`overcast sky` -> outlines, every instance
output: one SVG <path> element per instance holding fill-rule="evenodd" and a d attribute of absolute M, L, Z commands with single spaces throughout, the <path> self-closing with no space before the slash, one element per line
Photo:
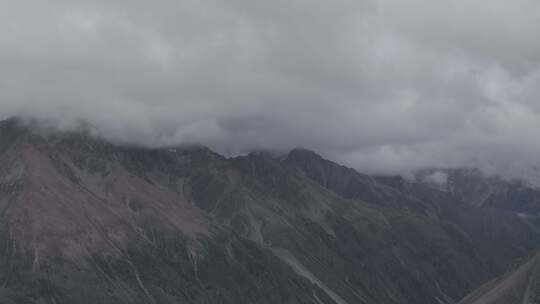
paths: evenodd
<path fill-rule="evenodd" d="M 88 121 L 112 139 L 155 145 L 195 142 L 204 144 L 225 153 L 236 153 L 256 149 L 285 149 L 305 147 L 363 171 L 374 172 L 395 172 L 428 166 L 462 166 L 480 162 L 503 171 L 540 165 L 540 1 L 536 0 L 230 0 L 32 0 L 0 0 L 0 117 L 19 115 L 59 120 L 64 127 L 79 119 Z"/>

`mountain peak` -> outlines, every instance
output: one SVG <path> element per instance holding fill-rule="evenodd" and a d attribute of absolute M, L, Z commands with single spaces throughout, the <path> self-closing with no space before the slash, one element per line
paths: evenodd
<path fill-rule="evenodd" d="M 317 153 L 311 150 L 302 148 L 296 148 L 294 149 L 293 149 L 287 153 L 286 158 L 289 159 L 299 159 L 299 158 L 315 160 L 323 160 L 323 157 Z"/>

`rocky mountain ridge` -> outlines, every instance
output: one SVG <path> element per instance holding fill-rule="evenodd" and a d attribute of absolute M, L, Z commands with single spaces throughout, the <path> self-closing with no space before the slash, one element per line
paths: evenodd
<path fill-rule="evenodd" d="M 540 187 L 524 179 L 508 179 L 495 175 L 489 175 L 478 169 L 472 168 L 467 168 L 463 169 L 427 169 L 416 172 L 414 182 L 423 183 L 449 193 L 461 200 L 473 206 L 481 208 L 497 208 L 510 210 L 524 215 L 533 216 L 537 216 L 540 212 Z"/>
<path fill-rule="evenodd" d="M 258 153 L 229 159 L 202 147 L 155 149 L 117 145 L 78 132 L 55 132 L 44 134 L 13 120 L 0 123 L 0 298 L 3 303 L 311 303 L 319 304 L 386 303 L 453 303 L 488 280 L 507 271 L 514 262 L 536 249 L 540 241 L 540 234 L 534 223 L 507 210 L 494 208 L 476 208 L 447 192 L 421 183 L 411 183 L 397 177 L 372 177 L 328 161 L 310 151 L 293 150 L 284 159 Z"/>

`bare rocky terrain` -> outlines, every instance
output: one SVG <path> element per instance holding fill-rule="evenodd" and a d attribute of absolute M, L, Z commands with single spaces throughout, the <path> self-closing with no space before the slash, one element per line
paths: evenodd
<path fill-rule="evenodd" d="M 540 232 L 533 218 L 519 216 L 524 210 L 532 214 L 540 209 L 533 196 L 523 197 L 524 208 L 510 195 L 494 196 L 478 205 L 465 198 L 474 196 L 392 176 L 378 177 L 366 175 L 324 159 L 311 151 L 295 150 L 282 157 L 259 152 L 229 159 L 202 147 L 146 148 L 114 144 L 81 132 L 44 132 L 11 119 L 0 123 L 0 303 L 225 303 L 408 304 L 455 303 L 494 278 L 508 273 L 535 250 L 540 242 Z M 500 303 L 507 302 L 471 302 L 468 297 L 463 304 Z M 522 280 L 523 270 L 518 270 L 518 279 L 510 281 Z"/>
<path fill-rule="evenodd" d="M 540 257 L 537 253 L 518 268 L 485 284 L 458 303 L 459 304 L 531 304 L 540 303 L 540 263 Z"/>

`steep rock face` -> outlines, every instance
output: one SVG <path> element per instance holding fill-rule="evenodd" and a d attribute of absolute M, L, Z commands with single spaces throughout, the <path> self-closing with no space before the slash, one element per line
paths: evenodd
<path fill-rule="evenodd" d="M 154 149 L 119 146 L 78 133 L 56 133 L 40 135 L 11 121 L 0 128 L 0 212 L 0 301 L 20 303 L 336 303 L 451 303 L 490 278 L 503 272 L 508 264 L 532 250 L 540 240 L 538 233 L 522 219 L 507 212 L 471 208 L 466 204 L 457 204 L 445 192 L 424 187 L 392 185 L 334 164 L 314 154 L 279 159 L 261 153 L 228 159 L 201 147 Z"/>
<path fill-rule="evenodd" d="M 10 205 L 4 212 L 13 237 L 33 251 L 37 264 L 40 255 L 59 255 L 76 259 L 80 255 L 119 249 L 137 232 L 141 225 L 148 223 L 165 230 L 178 230 L 187 236 L 208 235 L 210 225 L 203 212 L 189 204 L 175 193 L 165 188 L 159 188 L 128 172 L 120 166 L 111 165 L 107 175 L 94 174 L 76 166 L 65 154 L 51 146 L 40 143 L 24 142 L 3 157 L 4 167 L 9 167 L 4 178 L 5 182 L 18 184 L 20 188 Z"/>
<path fill-rule="evenodd" d="M 239 233 L 262 244 L 286 252 L 334 291 L 350 303 L 360 301 L 379 303 L 429 303 L 436 299 L 460 298 L 465 290 L 479 284 L 504 268 L 500 261 L 508 262 L 532 249 L 538 241 L 538 236 L 523 220 L 510 213 L 477 211 L 463 204 L 456 214 L 443 210 L 439 204 L 392 189 L 382 184 L 376 186 L 389 191 L 397 198 L 394 203 L 405 202 L 395 207 L 390 207 L 383 202 L 369 203 L 342 198 L 338 193 L 321 188 L 318 180 L 309 179 L 294 166 L 264 154 L 253 154 L 231 160 L 233 169 L 228 167 L 215 171 L 213 176 L 206 179 L 209 185 L 218 185 L 217 206 L 213 205 L 208 209 L 225 225 L 230 225 Z M 466 231 L 458 226 L 459 222 L 466 222 L 470 226 Z M 453 211 L 456 204 L 440 204 Z M 410 207 L 410 201 L 415 202 L 414 206 L 427 206 L 423 209 Z M 229 180 L 231 170 L 236 172 L 236 179 Z M 507 248 L 503 244 L 515 244 Z"/>
<path fill-rule="evenodd" d="M 298 275 L 270 251 L 256 246 L 253 242 L 239 238 L 212 223 L 208 214 L 190 203 L 180 191 L 175 191 L 175 186 L 166 187 L 151 180 L 137 170 L 145 164 L 134 156 L 131 150 L 125 150 L 77 134 L 48 137 L 22 132 L 20 136 L 5 146 L 0 158 L 1 221 L 0 232 L 0 299 L 5 303 L 256 303 L 331 303 L 324 291 Z"/>
<path fill-rule="evenodd" d="M 390 201 L 396 202 L 397 206 L 390 209 L 413 214 L 419 218 L 427 218 L 436 224 L 440 224 L 449 229 L 449 233 L 462 238 L 464 244 L 470 244 L 474 253 L 484 266 L 480 267 L 503 272 L 504 267 L 497 261 L 511 261 L 519 257 L 535 246 L 530 247 L 524 244 L 537 244 L 536 227 L 529 219 L 524 219 L 509 211 L 489 208 L 480 209 L 464 201 L 447 191 L 424 183 L 410 181 L 398 176 L 392 176 L 370 178 L 353 170 L 324 159 L 310 151 L 296 150 L 284 158 L 284 162 L 299 170 L 301 174 L 306 176 L 337 194 L 350 198 L 375 199 L 371 202 L 376 205 L 388 206 L 384 200 L 380 200 L 376 195 L 362 196 L 362 192 L 356 193 L 348 188 L 356 189 L 360 188 L 379 189 L 388 197 L 394 197 Z M 437 231 L 436 228 L 427 225 L 422 229 L 416 230 L 409 234 L 416 237 L 421 236 L 423 242 L 427 231 Z M 407 239 L 407 231 L 414 227 L 412 223 L 408 223 L 397 230 L 403 233 L 398 236 L 403 240 Z M 446 244 L 441 247 L 456 249 L 464 246 Z M 415 243 L 415 247 L 419 252 L 430 251 Z M 472 280 L 480 273 L 476 273 L 467 277 Z M 433 232 L 439 239 L 443 233 Z M 439 256 L 440 253 L 431 252 L 431 256 Z M 411 220 L 412 216 L 404 216 L 406 220 Z M 510 246 L 501 246 L 501 244 L 512 244 L 516 245 Z M 453 253 L 449 257 L 455 258 L 457 253 Z M 456 265 L 447 268 L 455 270 Z M 444 277 L 448 274 L 440 275 L 434 277 Z M 362 186 L 353 186 L 361 183 L 365 184 Z M 427 206 L 427 208 L 418 208 L 418 206 Z M 516 241 L 523 245 L 517 245 Z M 470 266 L 474 268 L 480 265 Z M 479 282 L 472 283 L 468 282 L 473 285 Z M 442 290 L 447 292 L 448 288 Z"/>
<path fill-rule="evenodd" d="M 540 257 L 537 253 L 534 257 L 515 270 L 505 275 L 491 281 L 481 287 L 459 302 L 459 304 L 507 304 L 540 303 Z"/>

